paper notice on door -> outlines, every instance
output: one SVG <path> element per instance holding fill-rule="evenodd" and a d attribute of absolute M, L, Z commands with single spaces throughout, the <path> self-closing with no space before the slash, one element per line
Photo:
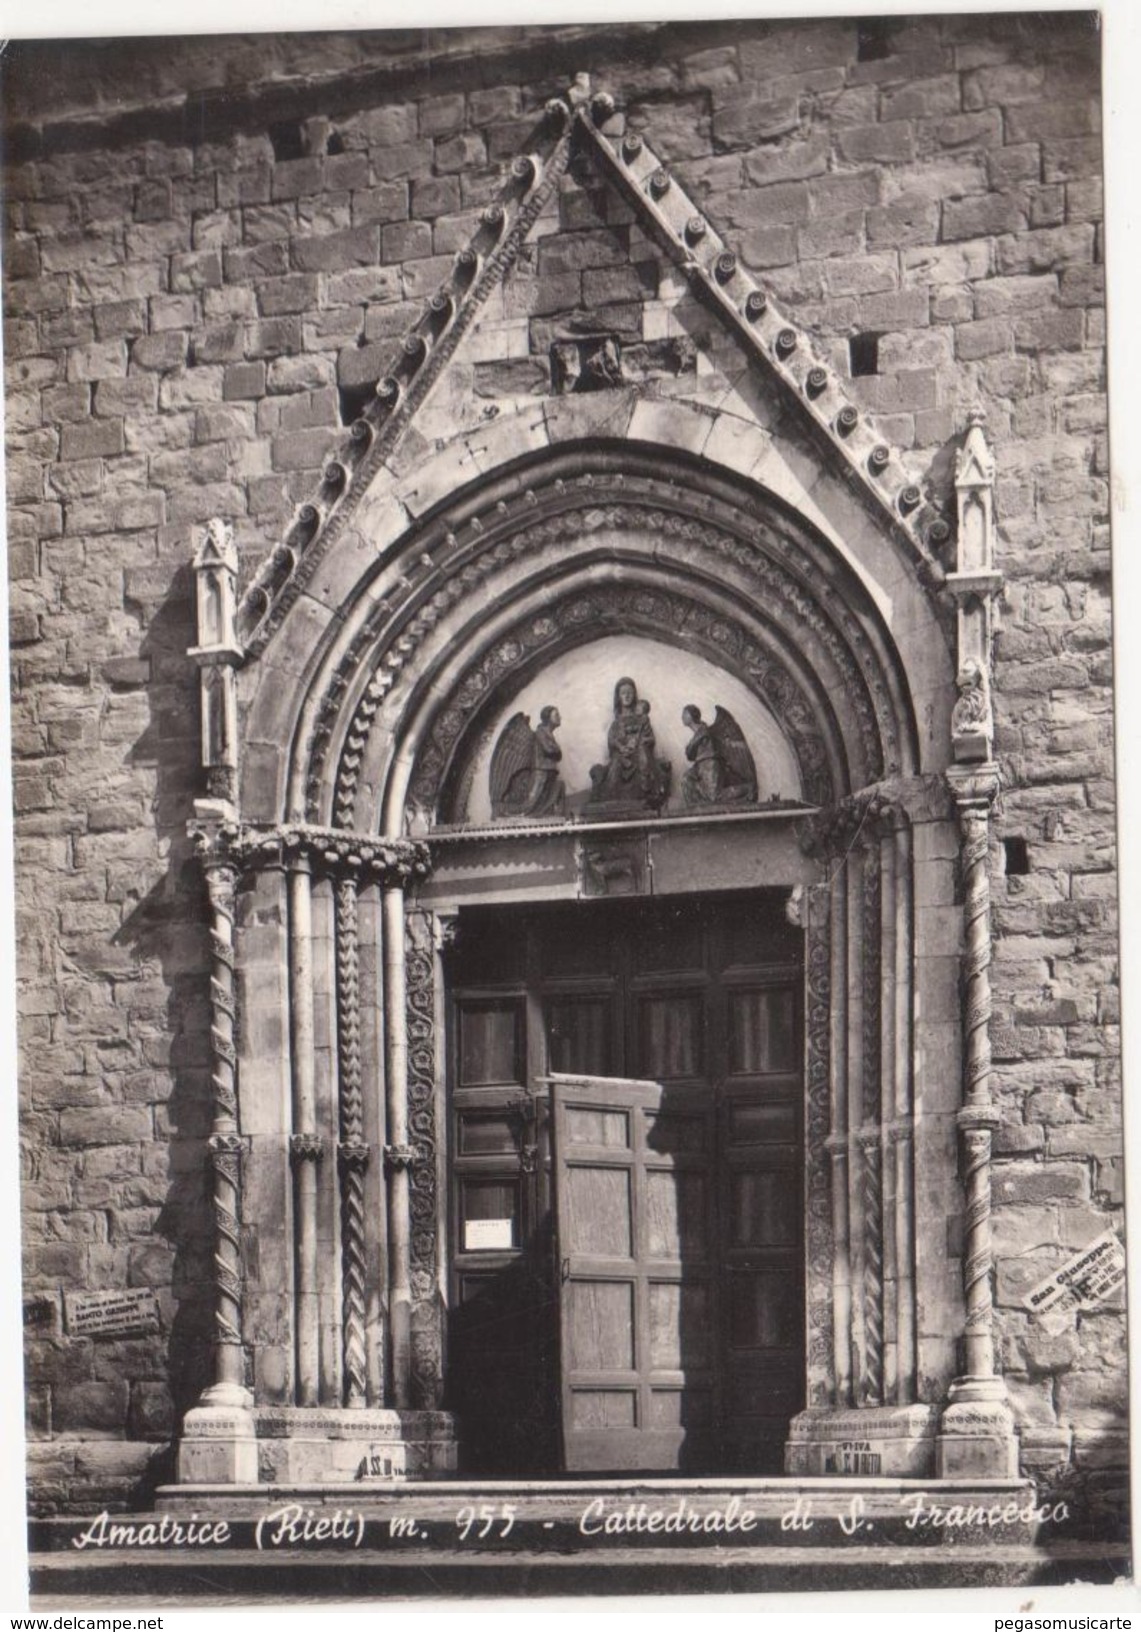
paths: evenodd
<path fill-rule="evenodd" d="M 1075 1309 L 1089 1309 L 1104 1301 L 1124 1283 L 1126 1270 L 1124 1246 L 1115 1232 L 1109 1231 L 1095 1239 L 1030 1291 L 1023 1299 L 1024 1307 L 1040 1318 L 1048 1331 L 1057 1332 L 1069 1323 L 1069 1315 Z"/>
<path fill-rule="evenodd" d="M 510 1217 L 501 1219 L 466 1220 L 464 1230 L 464 1251 L 493 1250 L 510 1250 L 513 1246 L 513 1221 Z"/>

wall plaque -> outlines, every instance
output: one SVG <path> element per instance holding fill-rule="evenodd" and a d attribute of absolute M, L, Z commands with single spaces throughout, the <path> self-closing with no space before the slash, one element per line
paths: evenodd
<path fill-rule="evenodd" d="M 1125 1255 L 1123 1243 L 1114 1231 L 1108 1231 L 1094 1240 L 1026 1294 L 1022 1304 L 1032 1313 L 1042 1318 L 1047 1330 L 1058 1332 L 1068 1324 L 1071 1310 L 1090 1308 L 1104 1301 L 1125 1282 Z"/>
<path fill-rule="evenodd" d="M 112 1290 L 65 1294 L 67 1332 L 72 1336 L 114 1336 L 155 1332 L 160 1330 L 157 1299 L 153 1289 Z"/>
<path fill-rule="evenodd" d="M 510 1250 L 513 1246 L 513 1220 L 509 1218 L 466 1220 L 464 1232 L 464 1251 L 487 1250 Z"/>

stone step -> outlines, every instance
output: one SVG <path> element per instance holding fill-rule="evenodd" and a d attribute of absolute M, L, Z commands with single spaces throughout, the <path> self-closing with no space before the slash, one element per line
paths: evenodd
<path fill-rule="evenodd" d="M 620 1547 L 579 1557 L 553 1551 L 493 1555 L 401 1547 L 380 1558 L 338 1548 L 321 1553 L 296 1549 L 271 1555 L 244 1547 L 206 1559 L 171 1553 L 126 1559 L 122 1554 L 36 1554 L 30 1563 L 32 1607 L 38 1609 L 115 1603 L 192 1601 L 198 1606 L 255 1602 L 367 1601 L 379 1598 L 520 1597 L 583 1595 L 845 1591 L 881 1589 L 1041 1587 L 1076 1581 L 1106 1585 L 1128 1574 L 1127 1548 L 1058 1542 L 1049 1546 L 956 1544 L 953 1548 L 885 1549 L 879 1546 L 767 1547 L 760 1548 Z"/>
<path fill-rule="evenodd" d="M 1108 1582 L 1128 1572 L 1127 1546 L 1093 1542 L 1075 1533 L 1062 1503 L 1039 1502 L 1032 1485 L 1009 1481 L 936 1481 L 836 1477 L 785 1479 L 610 1479 L 332 1484 L 300 1487 L 168 1486 L 157 1491 L 155 1512 L 40 1521 L 32 1525 L 33 1579 L 37 1593 L 152 1591 L 155 1595 L 212 1592 L 243 1594 L 434 1595 L 564 1592 L 813 1590 L 836 1586 L 1054 1584 L 1078 1578 Z"/>

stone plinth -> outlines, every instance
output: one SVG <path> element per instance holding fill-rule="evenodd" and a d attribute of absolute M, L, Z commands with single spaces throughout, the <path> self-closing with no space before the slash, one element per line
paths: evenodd
<path fill-rule="evenodd" d="M 189 1411 L 185 1417 L 178 1449 L 178 1480 L 184 1484 L 251 1484 L 258 1479 L 258 1458 L 254 1416 L 248 1391 L 235 1385 L 218 1384 L 207 1390 L 198 1406 Z"/>
<path fill-rule="evenodd" d="M 951 1387 L 948 1404 L 943 1413 L 936 1442 L 936 1473 L 938 1478 L 1017 1478 L 1019 1463 L 1018 1439 L 1002 1379 L 990 1377 L 956 1379 Z"/>
<path fill-rule="evenodd" d="M 427 1479 L 446 1477 L 456 1469 L 457 1448 L 454 1421 L 450 1413 L 415 1410 L 260 1407 L 244 1414 L 246 1433 L 241 1436 L 236 1413 L 198 1409 L 188 1414 L 178 1457 L 178 1484 L 320 1485 L 353 1482 L 399 1482 L 406 1478 Z"/>
<path fill-rule="evenodd" d="M 808 1408 L 793 1419 L 785 1451 L 785 1473 L 803 1476 L 923 1477 L 931 1475 L 935 1465 L 935 1437 L 939 1419 L 938 1406 L 914 1404 L 905 1406 L 872 1406 L 848 1409 L 826 1407 Z"/>

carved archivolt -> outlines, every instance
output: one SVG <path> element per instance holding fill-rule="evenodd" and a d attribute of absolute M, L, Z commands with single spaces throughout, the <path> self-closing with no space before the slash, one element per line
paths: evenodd
<path fill-rule="evenodd" d="M 785 667 L 733 620 L 713 615 L 683 595 L 618 585 L 579 591 L 548 612 L 531 618 L 496 645 L 469 669 L 447 704 L 437 714 L 427 741 L 418 757 L 410 791 L 414 804 L 450 819 L 462 819 L 462 811 L 449 809 L 447 794 L 439 798 L 455 762 L 456 747 L 500 681 L 571 642 L 616 629 L 679 637 L 747 678 L 782 725 L 798 761 L 805 798 L 814 803 L 828 802 L 833 792 L 825 747 L 810 700 Z"/>
<path fill-rule="evenodd" d="M 441 520 L 428 537 L 408 540 L 399 571 L 367 615 L 326 685 L 309 743 L 306 788 L 309 819 L 321 811 L 330 752 L 338 754 L 332 817 L 337 826 L 365 825 L 355 810 L 361 767 L 372 727 L 388 695 L 417 675 L 423 664 L 419 649 L 436 628 L 488 585 L 553 545 L 569 549 L 568 568 L 598 534 L 661 541 L 654 557 L 673 585 L 691 579 L 691 605 L 701 604 L 700 574 L 724 588 L 729 565 L 737 582 L 742 614 L 769 626 L 798 649 L 812 645 L 841 681 L 836 691 L 855 718 L 848 732 L 850 777 L 857 784 L 900 773 L 914 757 L 913 730 L 889 641 L 866 603 L 862 616 L 852 606 L 865 598 L 839 582 L 782 516 L 750 514 L 742 507 L 660 479 L 607 469 L 569 482 L 559 476 L 497 502 L 483 518 L 473 515 L 453 534 Z M 833 705 L 787 685 L 776 651 L 763 650 L 762 676 L 746 677 L 805 749 Z M 735 639 L 723 618 L 710 616 L 705 649 L 722 663 Z M 816 724 L 789 720 L 806 706 Z"/>

